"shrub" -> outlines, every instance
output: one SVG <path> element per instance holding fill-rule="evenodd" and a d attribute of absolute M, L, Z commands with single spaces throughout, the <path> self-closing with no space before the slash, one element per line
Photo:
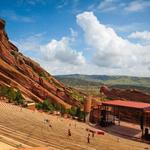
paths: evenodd
<path fill-rule="evenodd" d="M 16 91 L 11 87 L 0 87 L 0 95 L 7 97 L 9 100 L 9 102 L 15 102 L 17 104 L 23 104 L 24 100 L 24 99 L 20 91 L 18 91 L 20 90 Z"/>
<path fill-rule="evenodd" d="M 85 115 L 84 111 L 83 110 L 82 112 L 80 107 L 77 107 L 76 116 L 77 116 L 79 120 L 83 120 Z"/>
<path fill-rule="evenodd" d="M 43 107 L 42 103 L 38 103 L 37 102 L 36 107 L 38 110 L 42 109 L 42 105 Z"/>
<path fill-rule="evenodd" d="M 47 78 L 46 74 L 44 73 L 46 72 L 40 72 L 39 75 L 40 77 Z"/>
<path fill-rule="evenodd" d="M 62 108 L 61 104 L 55 103 L 52 105 L 54 106 L 55 110 L 60 111 L 61 111 L 61 106 Z"/>
<path fill-rule="evenodd" d="M 46 99 L 48 100 L 46 100 L 42 103 L 40 103 L 36 104 L 36 108 L 39 109 L 41 109 L 46 112 L 51 111 L 57 110 L 56 109 L 54 104 L 49 101 L 51 100 Z"/>
<path fill-rule="evenodd" d="M 23 104 L 24 103 L 24 99 L 20 91 L 17 91 L 16 94 L 14 101 L 16 101 L 17 104 Z"/>
<path fill-rule="evenodd" d="M 77 108 L 75 107 L 71 107 L 70 111 L 69 112 L 70 115 L 72 116 L 76 116 L 77 112 Z"/>
<path fill-rule="evenodd" d="M 70 109 L 66 109 L 63 105 L 56 103 L 51 103 L 50 100 L 46 100 L 42 103 L 40 103 L 36 104 L 36 108 L 39 109 L 40 109 L 46 112 L 51 111 L 51 112 L 55 110 L 60 111 L 62 115 L 66 114 L 70 114 L 71 116 L 75 116 L 79 118 L 79 120 L 83 120 L 84 118 L 84 113 L 85 112 L 81 111 L 80 107 L 73 107 Z"/>

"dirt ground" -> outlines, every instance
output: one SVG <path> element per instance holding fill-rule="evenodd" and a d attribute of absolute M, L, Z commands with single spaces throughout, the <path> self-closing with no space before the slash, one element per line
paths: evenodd
<path fill-rule="evenodd" d="M 0 142 L 0 150 L 14 150 L 17 149 L 9 145 L 2 142 Z"/>

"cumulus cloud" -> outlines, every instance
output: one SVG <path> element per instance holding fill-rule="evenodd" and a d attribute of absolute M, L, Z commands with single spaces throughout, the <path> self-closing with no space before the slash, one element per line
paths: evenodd
<path fill-rule="evenodd" d="M 148 31 L 146 31 L 140 32 L 137 31 L 132 33 L 127 37 L 130 38 L 142 40 L 150 41 L 150 32 Z"/>
<path fill-rule="evenodd" d="M 121 32 L 122 32 L 125 33 L 123 32 L 129 33 L 134 32 L 138 30 L 140 30 L 144 28 L 144 23 L 140 22 L 141 23 L 137 22 L 133 22 L 133 23 L 121 25 L 118 25 L 108 24 L 107 27 L 111 27 L 112 28 L 116 31 L 120 33 Z"/>
<path fill-rule="evenodd" d="M 150 44 L 144 45 L 138 44 L 132 43 L 134 42 L 128 41 L 131 39 L 124 39 L 117 34 L 112 27 L 102 24 L 92 12 L 84 12 L 77 15 L 76 17 L 78 25 L 83 29 L 84 33 L 84 39 L 80 38 L 83 40 L 85 48 L 83 49 L 88 49 L 87 53 L 81 49 L 79 50 L 73 48 L 77 41 L 76 41 L 81 33 L 79 34 L 71 28 L 70 29 L 71 36 L 65 36 L 58 40 L 54 39 L 51 40 L 45 44 L 39 40 L 43 38 L 43 34 L 36 34 L 27 38 L 22 39 L 21 41 L 17 41 L 21 49 L 23 48 L 23 52 L 30 52 L 28 56 L 32 57 L 37 61 L 48 71 L 52 74 L 69 74 L 73 73 L 90 74 L 126 75 L 143 76 L 150 76 Z"/>
<path fill-rule="evenodd" d="M 74 40 L 78 35 L 79 34 L 75 31 L 73 30 L 75 29 L 70 28 L 71 36 Z"/>
<path fill-rule="evenodd" d="M 41 52 L 45 58 L 46 59 L 50 61 L 58 61 L 63 63 L 67 63 L 71 64 L 76 65 L 84 64 L 85 63 L 85 59 L 82 53 L 83 52 L 79 52 L 76 50 L 72 49 L 70 45 L 71 39 L 66 37 L 64 37 L 60 40 L 54 40 L 56 39 L 51 40 L 48 44 L 45 45 L 40 47 Z"/>
<path fill-rule="evenodd" d="M 144 0 L 135 0 L 133 1 L 127 5 L 124 9 L 125 11 L 130 12 L 134 12 L 141 11 L 150 7 L 150 1 Z"/>
<path fill-rule="evenodd" d="M 78 15 L 77 16 L 77 22 L 79 26 L 83 29 L 85 35 L 85 39 L 88 45 L 92 47 L 95 51 L 93 51 L 93 61 L 96 65 L 100 67 L 115 68 L 122 68 L 122 69 L 146 65 L 150 64 L 150 51 L 149 53 L 150 46 L 143 46 L 139 44 L 135 44 L 131 42 L 126 39 L 124 39 L 117 35 L 115 31 L 111 28 L 104 25 L 99 21 L 93 13 L 94 12 L 85 12 Z"/>

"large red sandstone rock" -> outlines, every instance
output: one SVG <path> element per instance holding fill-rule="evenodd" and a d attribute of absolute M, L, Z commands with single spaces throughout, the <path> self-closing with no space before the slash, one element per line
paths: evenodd
<path fill-rule="evenodd" d="M 111 88 L 113 89 L 106 87 L 108 86 L 103 86 L 100 88 L 100 92 L 103 93 L 104 93 L 105 96 L 110 99 L 124 99 L 128 100 L 141 101 L 150 103 L 150 94 L 142 92 L 138 90 L 134 89 L 125 89 Z"/>
<path fill-rule="evenodd" d="M 78 106 L 82 105 L 75 99 L 73 99 L 68 95 L 70 95 L 68 90 L 63 84 L 58 81 L 42 68 L 40 65 L 29 58 L 20 53 L 17 47 L 10 42 L 8 37 L 5 31 L 5 21 L 0 19 L 0 86 L 11 86 L 15 88 L 20 90 L 23 94 L 24 96 L 37 102 L 40 102 L 46 99 L 50 99 L 51 101 L 56 102 L 61 104 L 67 108 L 69 108 L 73 105 L 74 106 Z"/>

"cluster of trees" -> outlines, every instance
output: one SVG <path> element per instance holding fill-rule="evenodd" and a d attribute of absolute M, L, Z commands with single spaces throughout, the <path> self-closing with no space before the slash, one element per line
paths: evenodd
<path fill-rule="evenodd" d="M 36 108 L 44 111 L 47 112 L 59 111 L 62 115 L 64 114 L 68 114 L 74 117 L 76 117 L 80 120 L 83 120 L 84 119 L 84 115 L 85 115 L 84 111 L 82 111 L 80 107 L 73 107 L 70 109 L 65 109 L 65 107 L 60 104 L 56 103 L 53 103 L 49 100 L 45 100 L 45 101 L 41 103 L 37 103 L 36 106 Z M 13 89 L 15 88 L 9 87 L 0 87 L 0 96 L 4 96 L 8 99 L 10 103 L 15 103 L 17 105 L 23 105 L 24 103 L 24 99 L 20 91 L 18 90 Z"/>
<path fill-rule="evenodd" d="M 21 106 L 24 102 L 24 99 L 20 91 L 18 90 L 16 90 L 11 87 L 0 87 L 0 95 L 3 96 L 7 97 L 9 101 L 9 102 L 13 102 L 18 105 L 20 105 L 21 103 Z"/>
<path fill-rule="evenodd" d="M 79 120 L 83 120 L 84 118 L 84 116 L 85 114 L 83 110 L 82 112 L 80 107 L 73 107 L 70 109 L 64 109 L 66 108 L 61 105 L 62 104 L 54 103 L 50 102 L 50 100 L 46 100 L 42 103 L 37 103 L 36 106 L 37 109 L 42 110 L 46 112 L 48 112 L 59 111 L 62 115 L 64 114 L 68 114 L 74 117 L 78 117 Z"/>

